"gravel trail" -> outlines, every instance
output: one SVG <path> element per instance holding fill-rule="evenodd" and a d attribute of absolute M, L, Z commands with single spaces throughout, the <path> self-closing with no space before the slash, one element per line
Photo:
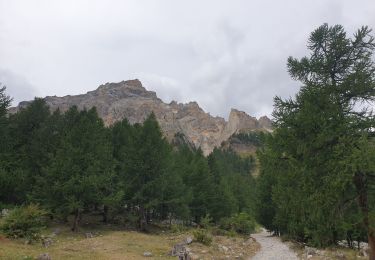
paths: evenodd
<path fill-rule="evenodd" d="M 253 260 L 298 260 L 297 256 L 286 244 L 281 241 L 279 237 L 270 236 L 272 235 L 264 229 L 259 233 L 251 235 L 261 246 L 260 251 L 253 257 L 249 259 Z"/>

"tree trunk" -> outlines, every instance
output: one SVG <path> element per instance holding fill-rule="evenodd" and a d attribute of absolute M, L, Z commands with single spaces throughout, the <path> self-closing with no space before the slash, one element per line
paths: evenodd
<path fill-rule="evenodd" d="M 141 231 L 145 231 L 147 227 L 147 223 L 146 219 L 145 210 L 143 206 L 140 206 L 139 211 L 139 227 Z"/>
<path fill-rule="evenodd" d="M 109 222 L 108 221 L 108 210 L 109 210 L 108 206 L 105 206 L 104 204 L 103 211 L 103 220 L 101 220 L 105 223 Z"/>
<path fill-rule="evenodd" d="M 368 242 L 370 249 L 370 254 L 369 259 L 371 260 L 375 260 L 375 232 L 371 227 L 368 234 Z"/>
<path fill-rule="evenodd" d="M 77 230 L 80 219 L 80 210 L 78 209 L 76 209 L 75 212 L 73 225 L 72 230 L 74 232 L 78 231 Z"/>
<path fill-rule="evenodd" d="M 359 172 L 355 174 L 354 179 L 354 183 L 356 187 L 358 195 L 358 203 L 363 215 L 363 223 L 367 231 L 368 237 L 368 242 L 370 250 L 370 253 L 369 260 L 375 260 L 375 230 L 370 226 L 368 213 L 369 215 L 369 209 L 367 191 L 366 179 L 364 174 L 360 172 Z"/>
<path fill-rule="evenodd" d="M 172 224 L 172 215 L 173 214 L 169 213 L 169 228 L 171 228 Z"/>

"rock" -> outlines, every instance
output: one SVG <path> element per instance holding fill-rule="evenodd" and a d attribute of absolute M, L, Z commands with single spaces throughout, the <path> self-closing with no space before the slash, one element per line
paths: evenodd
<path fill-rule="evenodd" d="M 52 259 L 49 255 L 48 253 L 44 253 L 40 255 L 37 257 L 37 260 L 51 260 Z"/>
<path fill-rule="evenodd" d="M 311 247 L 305 246 L 305 253 L 308 255 L 316 255 L 317 250 L 316 249 Z"/>
<path fill-rule="evenodd" d="M 196 260 L 201 259 L 200 256 L 196 254 L 190 253 L 189 256 L 191 260 Z"/>
<path fill-rule="evenodd" d="M 271 120 L 266 116 L 261 116 L 263 117 L 260 117 L 258 121 L 260 126 L 265 129 L 270 130 L 268 131 L 272 131 L 273 127 L 273 124 Z"/>
<path fill-rule="evenodd" d="M 226 254 L 229 250 L 229 248 L 223 245 L 222 247 L 221 245 L 221 247 Z"/>
<path fill-rule="evenodd" d="M 191 244 L 193 242 L 193 238 L 189 236 L 189 237 L 186 238 L 185 241 L 186 244 Z"/>
<path fill-rule="evenodd" d="M 344 253 L 338 251 L 335 253 L 335 257 L 338 259 L 342 259 L 341 260 L 347 259 L 345 255 L 344 254 Z"/>
<path fill-rule="evenodd" d="M 359 252 L 359 256 L 362 257 L 367 257 L 368 255 L 365 249 L 361 249 Z"/>
<path fill-rule="evenodd" d="M 185 243 L 182 243 L 174 245 L 170 253 L 171 256 L 178 256 L 186 252 Z"/>
<path fill-rule="evenodd" d="M 270 131 L 271 120 L 265 117 L 257 119 L 248 115 L 244 112 L 234 109 L 231 110 L 228 121 L 220 117 L 214 117 L 202 110 L 196 102 L 192 102 L 185 104 L 178 103 L 174 101 L 168 104 L 159 99 L 155 92 L 147 91 L 139 80 L 130 80 L 117 83 L 107 83 L 98 87 L 97 89 L 80 95 L 59 97 L 53 96 L 49 96 L 44 98 L 47 104 L 53 111 L 59 108 L 61 112 L 67 111 L 70 107 L 75 105 L 79 110 L 96 107 L 98 114 L 107 126 L 111 125 L 125 118 L 132 124 L 137 123 L 142 123 L 149 114 L 154 113 L 166 138 L 170 141 L 174 141 L 177 135 L 189 144 L 197 148 L 201 148 L 204 154 L 207 155 L 216 147 L 221 146 L 222 142 L 228 140 L 230 136 L 236 133 L 258 130 Z M 27 107 L 30 102 L 21 102 L 18 107 L 10 108 L 7 112 L 14 113 L 23 107 Z"/>
<path fill-rule="evenodd" d="M 52 245 L 53 241 L 51 238 L 47 237 L 46 238 L 42 237 L 42 243 L 43 247 L 47 248 Z"/>
<path fill-rule="evenodd" d="M 143 256 L 147 257 L 151 257 L 154 255 L 150 252 L 145 252 L 144 251 Z"/>
<path fill-rule="evenodd" d="M 9 215 L 10 210 L 5 208 L 1 210 L 1 217 L 5 217 Z"/>

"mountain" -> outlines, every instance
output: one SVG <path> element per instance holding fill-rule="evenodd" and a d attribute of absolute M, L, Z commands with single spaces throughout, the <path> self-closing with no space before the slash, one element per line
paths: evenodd
<path fill-rule="evenodd" d="M 75 105 L 80 109 L 89 109 L 95 106 L 99 115 L 104 121 L 107 126 L 126 117 L 131 124 L 140 123 L 153 111 L 163 131 L 168 140 L 173 140 L 176 135 L 182 135 L 192 144 L 196 147 L 200 147 L 205 155 L 209 154 L 215 147 L 219 147 L 222 143 L 230 138 L 233 134 L 254 131 L 271 131 L 272 127 L 272 123 L 270 119 L 266 117 L 262 117 L 258 120 L 254 117 L 249 116 L 244 112 L 234 109 L 231 110 L 228 121 L 220 117 L 214 117 L 202 110 L 196 102 L 191 102 L 186 104 L 178 103 L 174 101 L 168 104 L 159 99 L 155 92 L 147 91 L 139 80 L 135 79 L 116 83 L 107 83 L 98 87 L 97 89 L 80 95 L 59 97 L 55 96 L 48 96 L 43 98 L 53 111 L 58 108 L 63 112 Z M 10 109 L 9 113 L 15 113 L 21 108 L 28 105 L 31 101 L 23 101 L 16 107 Z"/>

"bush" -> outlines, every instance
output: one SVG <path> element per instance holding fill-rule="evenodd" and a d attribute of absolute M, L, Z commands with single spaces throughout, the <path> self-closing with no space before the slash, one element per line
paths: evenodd
<path fill-rule="evenodd" d="M 212 216 L 211 218 L 210 214 L 206 214 L 205 216 L 200 219 L 200 224 L 203 228 L 208 229 L 212 227 L 213 226 L 212 222 L 213 222 Z"/>
<path fill-rule="evenodd" d="M 194 240 L 195 241 L 205 245 L 210 245 L 212 242 L 212 237 L 206 230 L 202 229 L 198 229 L 193 232 Z"/>
<path fill-rule="evenodd" d="M 220 226 L 224 229 L 229 231 L 232 230 L 238 233 L 248 235 L 252 233 L 255 229 L 256 223 L 253 217 L 250 215 L 246 213 L 241 213 L 228 218 L 226 218 L 222 219 Z"/>
<path fill-rule="evenodd" d="M 188 230 L 188 227 L 185 226 L 181 224 L 172 224 L 170 227 L 171 234 L 172 233 L 179 233 L 184 232 Z"/>
<path fill-rule="evenodd" d="M 1 227 L 2 232 L 8 237 L 13 238 L 26 238 L 30 240 L 39 240 L 41 231 L 43 229 L 45 222 L 45 218 L 46 212 L 40 209 L 37 205 L 32 204 L 27 206 L 17 207 L 10 211 L 10 212 L 3 220 Z"/>

